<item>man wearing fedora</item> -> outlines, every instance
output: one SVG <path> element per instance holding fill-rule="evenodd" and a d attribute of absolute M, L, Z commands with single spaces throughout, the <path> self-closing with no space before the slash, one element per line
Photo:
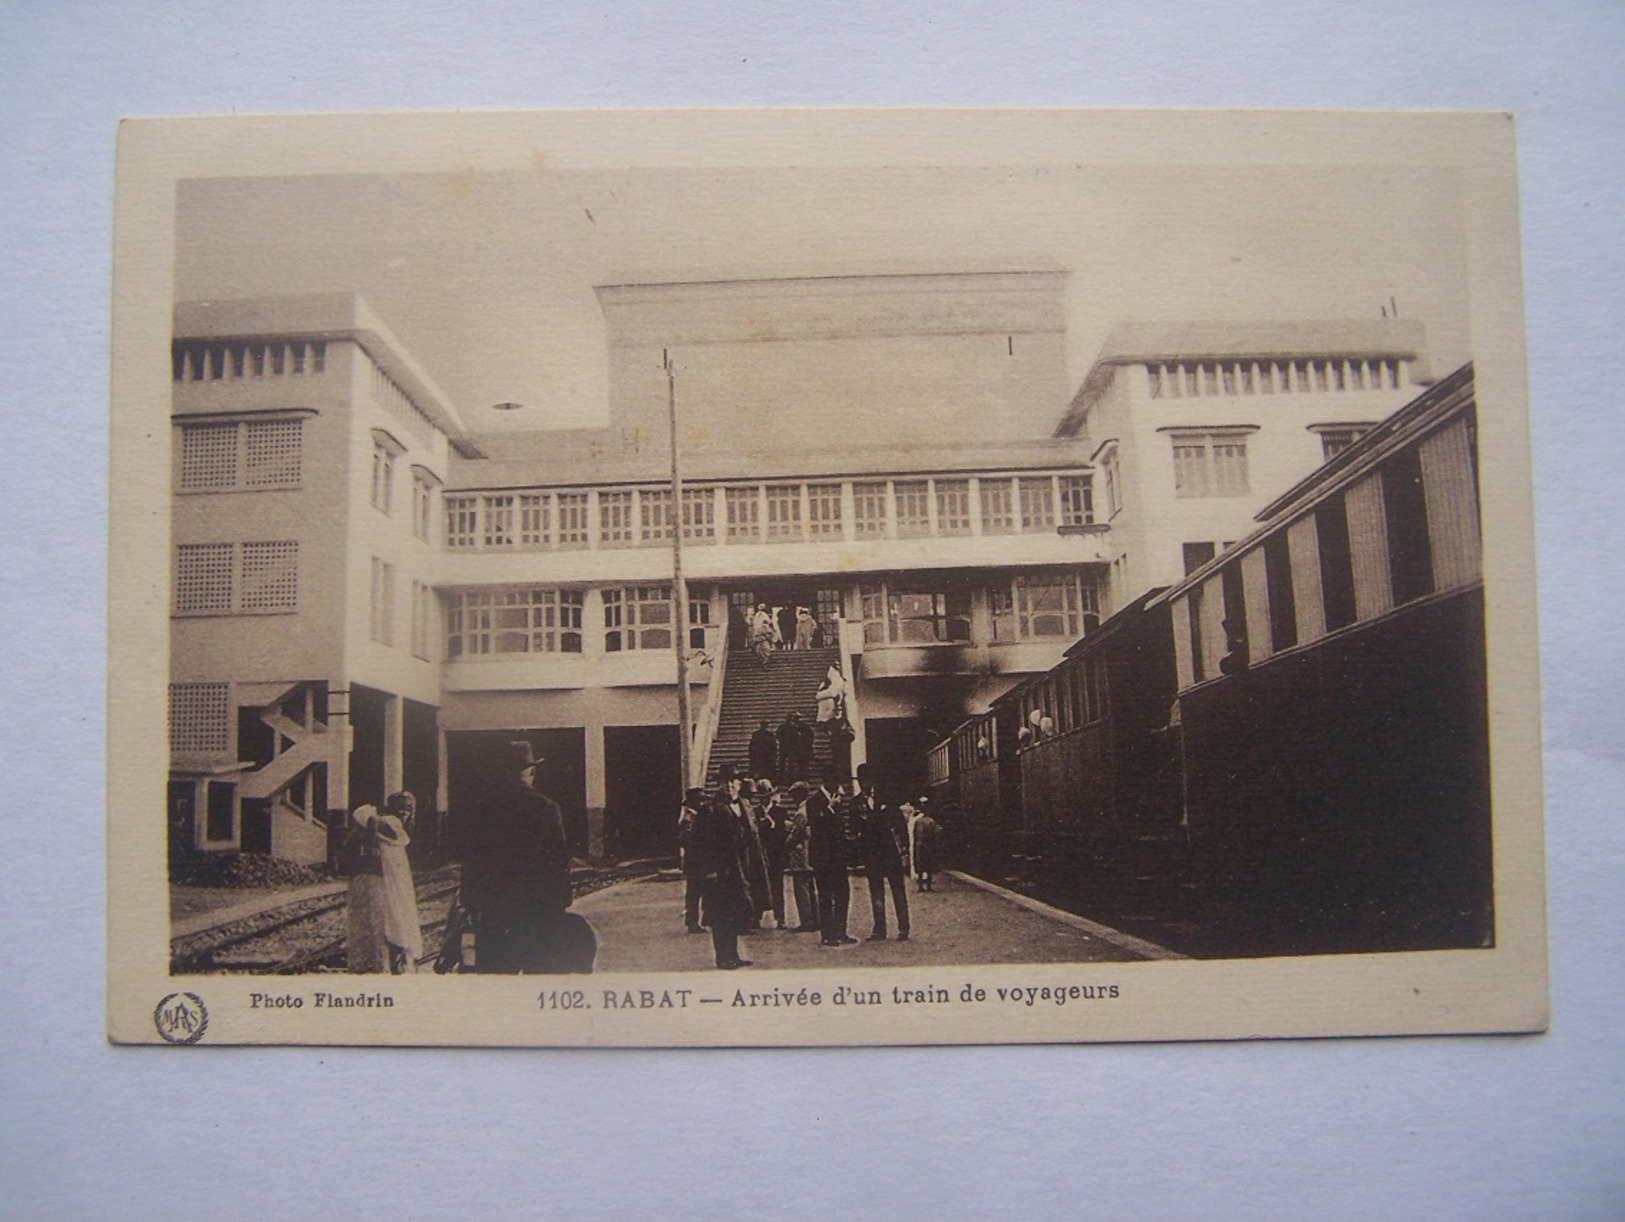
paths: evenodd
<path fill-rule="evenodd" d="M 874 924 L 869 941 L 887 940 L 886 887 L 890 886 L 897 920 L 898 940 L 908 940 L 910 933 L 910 914 L 906 886 L 907 828 L 904 816 L 899 810 L 878 800 L 869 764 L 859 764 L 856 774 L 859 793 L 851 800 L 851 809 L 859 828 L 862 858 L 869 889 Z"/>
<path fill-rule="evenodd" d="M 832 764 L 826 764 L 821 773 L 821 784 L 806 800 L 809 858 L 816 880 L 822 945 L 828 947 L 844 946 L 857 942 L 847 932 L 850 892 L 847 870 L 849 855 L 841 788 L 844 778 Z"/>
<path fill-rule="evenodd" d="M 533 787 L 538 760 L 529 741 L 520 739 L 502 745 L 499 772 L 471 826 L 464 858 L 462 898 L 475 926 L 478 972 L 516 974 L 591 970 L 592 953 L 584 953 L 583 938 L 591 939 L 590 926 L 567 911 L 571 902 L 568 848 L 562 814 L 557 804 Z"/>
<path fill-rule="evenodd" d="M 702 881 L 702 909 L 704 924 L 710 928 L 716 967 L 729 971 L 750 964 L 739 955 L 738 938 L 749 925 L 753 912 L 744 874 L 744 821 L 748 816 L 742 791 L 742 775 L 735 765 L 726 765 L 721 774 L 722 789 L 695 816 L 689 847 Z"/>

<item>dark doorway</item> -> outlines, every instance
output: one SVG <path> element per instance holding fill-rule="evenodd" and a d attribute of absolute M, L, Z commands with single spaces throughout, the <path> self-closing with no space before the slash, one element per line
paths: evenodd
<path fill-rule="evenodd" d="M 169 863 L 172 872 L 195 855 L 196 782 L 190 779 L 169 781 L 167 798 Z"/>
<path fill-rule="evenodd" d="M 605 726 L 605 829 L 606 855 L 614 858 L 676 854 L 676 813 L 682 798 L 679 731 L 676 726 Z"/>
<path fill-rule="evenodd" d="M 814 580 L 776 580 L 757 581 L 750 589 L 729 591 L 729 648 L 742 649 L 747 647 L 749 615 L 759 602 L 780 612 L 779 625 L 785 649 L 793 646 L 797 632 L 796 608 L 804 606 L 812 613 L 817 624 L 812 644 L 815 649 L 835 645 L 836 620 L 843 615 L 843 592 L 839 587 L 821 586 Z"/>
<path fill-rule="evenodd" d="M 437 806 L 439 779 L 439 739 L 436 707 L 403 698 L 402 788 L 415 797 L 417 814 L 410 849 L 414 862 L 424 863 L 437 858 L 443 831 L 442 822 Z"/>
<path fill-rule="evenodd" d="M 367 803 L 381 809 L 387 795 L 384 791 L 384 712 L 387 697 L 384 692 L 360 685 L 351 685 L 349 705 L 353 734 L 349 763 L 349 806 L 351 810 Z"/>
<path fill-rule="evenodd" d="M 883 802 L 897 802 L 907 798 L 916 798 L 927 791 L 925 760 L 926 752 L 943 737 L 921 718 L 872 718 L 864 720 L 869 769 Z"/>
<path fill-rule="evenodd" d="M 242 853 L 271 854 L 273 849 L 271 799 L 245 799 L 241 802 L 239 847 Z M 235 794 L 235 785 L 223 786 L 216 782 L 209 782 L 210 821 L 212 825 L 217 798 L 223 806 L 230 803 Z"/>
<path fill-rule="evenodd" d="M 478 819 L 484 788 L 500 778 L 503 745 L 520 737 L 530 742 L 540 760 L 534 786 L 561 806 L 571 853 L 584 858 L 588 851 L 586 792 L 585 735 L 580 727 L 447 732 L 448 807 L 445 834 L 454 854 L 459 828 Z"/>

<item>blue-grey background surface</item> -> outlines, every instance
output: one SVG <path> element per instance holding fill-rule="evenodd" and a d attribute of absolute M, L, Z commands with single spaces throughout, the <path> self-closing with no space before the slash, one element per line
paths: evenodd
<path fill-rule="evenodd" d="M 1625 955 L 1621 601 L 1618 494 L 1625 469 L 1625 227 L 1625 7 L 1616 3 L 1167 3 L 993 2 L 660 4 L 75 3 L 0 0 L 0 403 L 7 421 L 0 633 L 4 848 L 0 863 L 0 1216 L 24 1218 L 905 1217 L 1163 1218 L 1617 1218 L 1625 1213 Z M 1458 107 L 1509 109 L 1518 114 L 1540 555 L 1554 1024 L 1548 1036 L 1071 1048 L 607 1053 L 110 1049 L 104 1042 L 103 723 L 108 300 L 114 124 L 121 115 L 377 109 L 678 104 Z"/>

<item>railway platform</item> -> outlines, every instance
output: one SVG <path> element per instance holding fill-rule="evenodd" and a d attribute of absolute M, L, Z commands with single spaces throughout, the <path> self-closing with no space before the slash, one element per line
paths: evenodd
<path fill-rule="evenodd" d="M 1114 962 L 1180 957 L 1160 946 L 1010 892 L 967 875 L 952 872 L 938 877 L 933 891 L 920 893 L 910 887 L 911 931 L 908 941 L 898 941 L 888 891 L 888 941 L 867 941 L 873 924 L 866 878 L 853 876 L 848 932 L 859 941 L 842 948 L 822 947 L 818 935 L 768 929 L 740 938 L 741 954 L 757 968 L 892 967 L 1013 963 Z M 573 906 L 597 931 L 600 946 L 596 969 L 599 973 L 714 970 L 710 937 L 685 933 L 683 925 L 683 880 L 673 871 L 620 883 L 577 900 Z"/>

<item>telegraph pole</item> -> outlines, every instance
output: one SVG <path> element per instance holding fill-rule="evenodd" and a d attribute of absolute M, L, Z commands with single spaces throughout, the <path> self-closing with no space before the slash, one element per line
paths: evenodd
<path fill-rule="evenodd" d="M 691 738 L 692 730 L 688 662 L 689 603 L 683 569 L 682 548 L 682 483 L 679 459 L 677 406 L 674 365 L 668 350 L 663 350 L 663 362 L 668 384 L 668 408 L 670 435 L 671 519 L 672 532 L 674 609 L 676 620 L 674 636 L 677 666 L 677 695 L 682 787 L 686 790 L 691 784 Z"/>

